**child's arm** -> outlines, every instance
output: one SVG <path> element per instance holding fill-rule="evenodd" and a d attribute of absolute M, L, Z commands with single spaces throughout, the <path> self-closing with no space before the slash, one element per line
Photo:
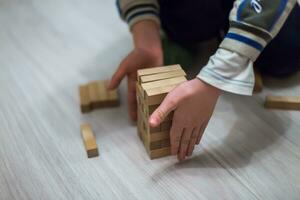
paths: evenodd
<path fill-rule="evenodd" d="M 137 112 L 136 114 L 137 109 L 136 96 L 136 86 L 137 70 L 142 67 L 148 67 L 161 66 L 163 63 L 163 56 L 160 37 L 159 28 L 158 24 L 151 20 L 142 20 L 132 25 L 131 30 L 134 44 L 134 48 L 129 54 L 120 64 L 117 70 L 111 79 L 109 86 L 109 89 L 113 89 L 117 87 L 125 76 L 127 76 L 128 92 L 128 102 L 129 114 L 132 120 L 136 120 Z"/>
<path fill-rule="evenodd" d="M 157 1 L 158 0 L 117 0 L 117 5 L 119 12 L 120 15 L 123 20 L 127 22 L 131 30 L 134 24 L 140 21 L 149 20 L 154 21 L 156 24 L 160 25 L 159 12 L 159 5 Z"/>
<path fill-rule="evenodd" d="M 142 67 L 148 67 L 161 66 L 163 63 L 163 55 L 159 30 L 160 28 L 160 21 L 158 15 L 159 10 L 159 6 L 156 0 L 117 0 L 117 4 L 121 18 L 129 24 L 130 30 L 132 34 L 134 44 L 134 48 L 127 57 L 123 59 L 118 69 L 113 76 L 109 85 L 109 89 L 113 89 L 117 87 L 125 76 L 127 76 L 128 92 L 128 102 L 129 114 L 132 120 L 136 120 L 137 113 L 136 102 L 136 88 L 135 84 L 137 75 L 136 74 L 138 69 Z"/>
<path fill-rule="evenodd" d="M 245 95 L 251 95 L 253 90 L 254 83 L 253 64 L 264 48 L 276 35 L 280 30 L 292 9 L 296 5 L 296 0 L 243 0 L 245 1 L 237 0 L 235 3 L 230 15 L 230 28 L 228 32 L 216 53 L 211 58 L 207 65 L 202 69 L 198 76 L 198 78 L 222 90 Z"/>

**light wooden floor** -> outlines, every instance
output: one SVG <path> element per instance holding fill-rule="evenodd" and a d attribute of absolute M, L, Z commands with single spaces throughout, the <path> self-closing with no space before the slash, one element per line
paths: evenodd
<path fill-rule="evenodd" d="M 279 81 L 269 79 L 264 93 L 251 97 L 243 97 L 225 94 L 221 98 L 201 144 L 191 158 L 179 164 L 174 156 L 150 161 L 136 133 L 136 127 L 131 124 L 127 116 L 125 83 L 121 85 L 122 104 L 120 108 L 106 109 L 83 116 L 79 111 L 78 100 L 78 85 L 92 80 L 109 78 L 121 60 L 132 47 L 128 30 L 118 17 L 113 0 L 0 0 L 0 190 L 0 200 L 41 199 L 45 200 L 74 199 L 190 199 L 287 199 L 291 200 L 300 198 L 300 112 L 265 110 L 262 105 L 266 93 L 300 95 L 300 74 L 287 80 Z M 85 121 L 92 123 L 100 150 L 100 157 L 87 160 L 79 130 L 80 124 Z"/>

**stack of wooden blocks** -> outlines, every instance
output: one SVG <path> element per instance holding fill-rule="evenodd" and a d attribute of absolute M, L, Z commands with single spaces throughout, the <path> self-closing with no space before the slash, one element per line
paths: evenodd
<path fill-rule="evenodd" d="M 137 91 L 138 113 L 138 133 L 151 159 L 157 158 L 165 156 L 170 155 L 170 138 L 169 136 L 172 123 L 173 113 L 169 114 L 159 127 L 154 128 L 150 127 L 148 122 L 150 116 L 160 104 L 168 93 L 178 85 L 181 83 L 186 81 L 186 73 L 182 69 L 180 65 L 173 65 L 171 66 L 149 68 L 138 70 L 137 75 L 138 75 L 137 80 L 138 80 L 136 85 Z"/>

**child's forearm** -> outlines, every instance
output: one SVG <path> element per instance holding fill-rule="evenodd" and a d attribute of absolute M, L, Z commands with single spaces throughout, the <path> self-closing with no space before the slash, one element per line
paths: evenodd
<path fill-rule="evenodd" d="M 153 53 L 161 54 L 162 52 L 162 48 L 160 34 L 159 26 L 156 22 L 149 20 L 143 20 L 133 25 L 132 29 L 131 29 L 133 37 L 134 45 L 135 48 L 137 48 L 145 50 L 149 50 Z"/>

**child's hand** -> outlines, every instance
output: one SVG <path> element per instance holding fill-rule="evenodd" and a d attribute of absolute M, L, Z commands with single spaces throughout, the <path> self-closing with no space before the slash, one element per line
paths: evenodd
<path fill-rule="evenodd" d="M 193 79 L 193 80 L 184 82 L 169 93 L 161 104 L 150 117 L 149 121 L 150 125 L 154 127 L 159 125 L 171 111 L 175 110 L 170 134 L 171 146 L 171 151 L 172 155 L 178 155 L 178 160 L 183 160 L 192 154 L 195 145 L 199 143 L 206 127 L 213 112 L 215 105 L 220 94 L 220 90 L 214 87 L 209 85 L 197 78 Z"/>
<path fill-rule="evenodd" d="M 122 61 L 118 69 L 113 76 L 109 85 L 109 89 L 112 89 L 117 87 L 120 83 L 123 78 L 127 75 L 128 87 L 128 102 L 129 114 L 132 120 L 136 121 L 137 115 L 136 89 L 137 71 L 139 69 L 143 67 L 146 67 L 161 66 L 163 61 L 162 56 L 154 52 L 150 52 L 146 50 L 140 49 L 135 49 Z"/>
<path fill-rule="evenodd" d="M 119 67 L 111 79 L 108 89 L 115 89 L 120 83 L 125 76 L 127 76 L 128 84 L 128 102 L 129 114 L 132 120 L 136 121 L 137 115 L 136 89 L 137 70 L 143 68 L 150 67 L 163 66 L 163 55 L 160 36 L 159 29 L 158 25 L 154 22 L 149 20 L 145 20 L 137 23 L 133 26 L 132 31 L 135 49 L 120 63 Z"/>

